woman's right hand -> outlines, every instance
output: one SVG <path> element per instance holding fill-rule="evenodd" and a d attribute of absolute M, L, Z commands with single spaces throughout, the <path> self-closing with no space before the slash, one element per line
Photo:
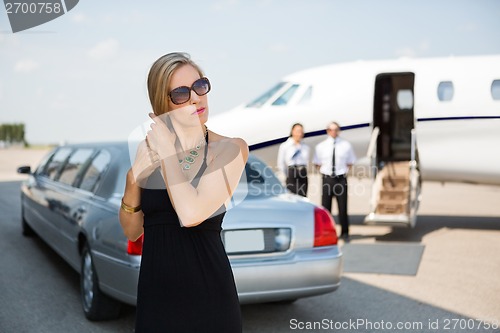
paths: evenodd
<path fill-rule="evenodd" d="M 136 157 L 132 166 L 132 170 L 135 182 L 138 184 L 140 184 L 145 180 L 152 174 L 154 170 L 160 166 L 160 162 L 158 154 L 157 154 L 148 147 L 146 140 L 143 140 L 139 145 L 137 150 Z"/>

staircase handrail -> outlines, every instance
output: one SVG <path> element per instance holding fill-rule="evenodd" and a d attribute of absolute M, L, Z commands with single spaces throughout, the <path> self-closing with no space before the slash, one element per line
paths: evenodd
<path fill-rule="evenodd" d="M 413 171 L 416 167 L 416 131 L 417 130 L 413 129 L 411 131 L 411 168 Z"/>
<path fill-rule="evenodd" d="M 412 178 L 414 174 L 415 170 L 417 166 L 416 157 L 416 130 L 413 128 L 411 131 L 411 141 L 410 162 L 410 167 L 409 188 L 409 197 L 407 210 L 408 216 L 410 216 L 411 208 L 412 204 L 413 204 L 410 199 L 411 198 L 411 194 L 413 190 L 413 183 Z"/>
<path fill-rule="evenodd" d="M 375 153 L 376 143 L 377 145 L 377 139 L 380 131 L 379 127 L 375 127 L 372 132 L 371 138 L 369 144 L 366 157 L 367 156 L 368 158 L 372 158 L 374 153 Z"/>

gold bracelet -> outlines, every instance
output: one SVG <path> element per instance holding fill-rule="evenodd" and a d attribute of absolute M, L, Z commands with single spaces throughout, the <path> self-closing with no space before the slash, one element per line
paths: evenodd
<path fill-rule="evenodd" d="M 123 199 L 122 197 L 121 204 L 121 209 L 128 213 L 135 213 L 141 210 L 141 206 L 133 207 L 129 206 L 124 203 Z"/>

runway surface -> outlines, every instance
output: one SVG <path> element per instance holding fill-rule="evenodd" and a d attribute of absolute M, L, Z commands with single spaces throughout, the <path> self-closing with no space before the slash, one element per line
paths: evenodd
<path fill-rule="evenodd" d="M 383 291 L 398 298 L 391 297 L 392 301 L 402 299 L 445 311 L 469 318 L 499 323 L 500 316 L 500 187 L 494 186 L 424 182 L 422 190 L 422 200 L 415 229 L 393 229 L 389 227 L 362 225 L 363 218 L 368 212 L 368 201 L 371 183 L 365 179 L 350 178 L 349 212 L 351 217 L 351 229 L 352 239 L 346 248 L 346 260 L 356 259 L 352 250 L 349 255 L 348 247 L 354 248 L 358 245 L 380 245 L 396 248 L 400 245 L 414 246 L 422 249 L 418 262 L 411 262 L 416 271 L 408 270 L 400 274 L 386 270 L 381 273 L 349 272 L 347 265 L 342 288 L 332 295 L 304 300 L 303 307 L 342 297 L 344 306 L 351 308 L 347 303 L 352 299 L 353 304 L 363 303 L 363 290 L 368 286 L 375 287 L 373 296 Z M 16 175 L 14 171 L 19 165 L 28 164 L 35 165 L 46 151 L 28 151 L 0 150 L 0 187 L 7 190 L 0 199 L 3 209 L 8 209 L 13 193 L 11 181 L 25 179 L 26 175 Z M 370 302 L 379 302 L 380 310 L 372 309 L 368 316 L 372 318 L 390 318 L 383 308 L 387 306 L 387 311 L 394 311 L 399 307 L 383 298 L 370 297 Z M 259 307 L 248 306 L 243 309 L 248 329 L 253 320 L 258 321 L 258 325 L 264 325 L 267 319 Z M 64 273 L 74 285 L 76 278 L 69 268 L 64 268 Z M 309 199 L 316 203 L 320 202 L 319 193 L 312 190 Z M 412 305 L 404 309 L 404 313 L 411 311 L 421 311 L 425 308 Z M 318 175 L 313 175 L 310 179 L 311 184 L 319 183 Z M 423 313 L 414 313 L 416 319 L 425 317 Z M 392 258 L 395 266 L 401 257 Z M 130 315 L 123 327 L 129 327 Z M 366 305 L 365 311 L 373 307 Z M 19 275 L 31 274 L 27 271 Z"/>

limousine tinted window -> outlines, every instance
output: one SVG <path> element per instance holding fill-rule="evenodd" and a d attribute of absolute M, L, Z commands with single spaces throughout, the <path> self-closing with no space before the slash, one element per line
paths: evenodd
<path fill-rule="evenodd" d="M 81 169 L 86 163 L 93 154 L 94 150 L 89 148 L 82 148 L 76 150 L 71 156 L 65 166 L 59 178 L 59 182 L 70 185 L 72 185 L 75 180 L 78 173 Z"/>
<path fill-rule="evenodd" d="M 250 157 L 245 167 L 245 176 L 240 179 L 240 185 L 238 190 L 247 191 L 249 196 L 266 195 L 275 195 L 285 193 L 286 189 L 281 184 L 270 167 L 265 164 L 261 161 Z"/>
<path fill-rule="evenodd" d="M 102 175 L 109 165 L 111 158 L 110 154 L 107 151 L 103 150 L 94 158 L 86 171 L 80 186 L 81 189 L 92 192 L 95 192 L 100 181 Z"/>
<path fill-rule="evenodd" d="M 62 165 L 65 161 L 71 152 L 72 150 L 69 148 L 61 148 L 57 150 L 48 163 L 43 173 L 43 174 L 51 179 L 55 179 L 56 175 L 57 176 Z"/>
<path fill-rule="evenodd" d="M 49 161 L 52 157 L 53 156 L 53 152 L 44 156 L 43 160 L 40 163 L 35 172 L 36 175 L 44 175 L 44 171 Z"/>

